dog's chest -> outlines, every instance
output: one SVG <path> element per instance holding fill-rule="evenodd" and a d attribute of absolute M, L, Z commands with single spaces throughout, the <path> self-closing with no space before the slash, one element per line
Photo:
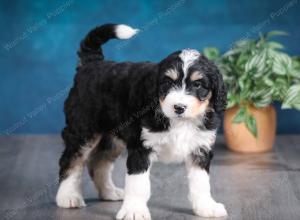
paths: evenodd
<path fill-rule="evenodd" d="M 147 129 L 143 128 L 142 134 L 142 138 L 145 146 L 153 149 L 154 153 L 154 158 L 156 158 L 160 161 L 167 163 L 176 162 L 181 162 L 185 160 L 197 147 L 203 147 L 210 148 L 213 143 L 214 143 L 216 135 L 216 131 L 200 130 L 194 123 L 187 121 L 182 121 L 180 122 L 172 123 L 168 131 L 160 132 L 151 132 Z"/>

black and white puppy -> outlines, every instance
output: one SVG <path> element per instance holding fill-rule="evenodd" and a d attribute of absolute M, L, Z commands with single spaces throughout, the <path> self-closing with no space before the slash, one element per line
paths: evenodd
<path fill-rule="evenodd" d="M 228 215 L 222 203 L 218 203 L 211 197 L 209 178 L 209 168 L 212 157 L 212 147 L 215 142 L 219 116 L 223 111 L 226 103 L 226 93 L 221 75 L 215 65 L 197 51 L 190 49 L 176 51 L 158 63 L 144 62 L 138 63 L 105 61 L 100 46 L 112 38 L 127 39 L 135 35 L 137 30 L 125 25 L 106 24 L 91 31 L 81 43 L 79 54 L 80 60 L 73 86 L 65 103 L 64 110 L 66 117 L 66 126 L 61 133 L 65 144 L 65 149 L 60 160 L 60 184 L 56 198 L 57 206 L 65 208 L 75 208 L 85 206 L 81 190 L 81 175 L 86 164 L 101 198 L 107 200 L 124 200 L 123 205 L 115 218 L 120 219 L 151 219 L 147 203 L 150 197 L 150 185 L 149 174 L 152 163 L 158 160 L 167 163 L 185 163 L 189 185 L 189 197 L 195 214 L 207 217 L 216 217 Z M 126 144 L 128 152 L 125 191 L 115 186 L 111 178 L 114 161 L 124 149 Z"/>

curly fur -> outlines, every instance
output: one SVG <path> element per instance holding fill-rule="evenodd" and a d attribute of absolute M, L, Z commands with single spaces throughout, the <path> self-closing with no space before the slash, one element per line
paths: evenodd
<path fill-rule="evenodd" d="M 174 52 L 159 63 L 145 62 L 138 63 L 106 61 L 100 46 L 113 38 L 129 38 L 137 32 L 129 27 L 112 24 L 107 24 L 96 28 L 89 33 L 82 42 L 78 53 L 80 60 L 74 82 L 64 106 L 64 110 L 66 118 L 66 125 L 61 134 L 66 147 L 60 160 L 60 182 L 65 179 L 76 165 L 75 161 L 82 157 L 86 144 L 97 135 L 104 139 L 97 144 L 96 148 L 108 150 L 113 147 L 113 143 L 106 137 L 117 137 L 126 143 L 128 151 L 127 167 L 129 175 L 137 175 L 148 170 L 151 164 L 151 155 L 155 155 L 163 146 L 159 140 L 146 140 L 145 136 L 154 138 L 165 136 L 172 139 L 166 142 L 173 142 L 178 134 L 184 131 L 177 127 L 179 121 L 185 121 L 181 129 L 193 129 L 190 134 L 196 134 L 192 138 L 183 142 L 192 146 L 183 157 L 182 161 L 190 159 L 196 165 L 208 171 L 211 157 L 211 147 L 214 141 L 219 115 L 223 112 L 226 102 L 226 92 L 221 75 L 215 65 L 199 53 L 191 53 L 187 50 Z M 174 97 L 169 96 L 174 92 L 182 95 L 181 102 L 182 109 L 173 112 Z M 198 71 L 202 74 L 201 79 L 194 82 L 189 77 L 194 71 Z M 196 137 L 199 132 L 207 132 L 208 136 L 202 136 L 209 141 L 205 143 Z M 165 74 L 172 68 L 173 80 Z M 145 129 L 149 132 L 148 136 L 142 134 Z M 192 57 L 182 58 L 184 52 L 186 56 L 193 55 Z M 177 133 L 168 135 L 172 131 Z M 150 144 L 162 145 L 158 147 Z"/>

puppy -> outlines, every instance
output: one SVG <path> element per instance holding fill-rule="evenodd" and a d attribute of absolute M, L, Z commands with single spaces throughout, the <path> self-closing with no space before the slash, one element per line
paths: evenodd
<path fill-rule="evenodd" d="M 65 208 L 77 208 L 85 206 L 81 190 L 81 179 L 84 166 L 87 165 L 91 177 L 99 193 L 100 198 L 107 200 L 124 200 L 123 204 L 116 217 L 118 219 L 151 219 L 147 203 L 150 197 L 150 183 L 149 176 L 152 163 L 158 160 L 167 163 L 185 163 L 189 185 L 189 199 L 196 215 L 207 217 L 217 217 L 227 215 L 224 206 L 213 199 L 210 192 L 209 173 L 210 162 L 213 155 L 212 150 L 216 137 L 216 133 L 220 115 L 223 111 L 226 103 L 226 92 L 221 75 L 215 65 L 197 51 L 192 49 L 186 49 L 174 52 L 158 63 L 144 62 L 138 63 L 105 61 L 100 46 L 112 38 L 127 39 L 137 34 L 137 30 L 125 25 L 107 24 L 96 28 L 89 33 L 82 42 L 78 53 L 80 60 L 74 82 L 64 106 L 66 125 L 61 134 L 66 147 L 59 161 L 60 169 L 60 184 L 56 198 L 57 206 Z M 114 162 L 124 148 L 125 144 L 128 151 L 125 191 L 115 186 L 112 180 L 112 171 Z"/>

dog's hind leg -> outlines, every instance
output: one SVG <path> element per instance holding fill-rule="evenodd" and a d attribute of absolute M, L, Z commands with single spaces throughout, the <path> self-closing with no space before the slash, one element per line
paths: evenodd
<path fill-rule="evenodd" d="M 114 185 L 112 178 L 112 173 L 114 162 L 117 158 L 122 152 L 125 147 L 123 142 L 115 137 L 107 134 L 108 135 L 104 135 L 98 145 L 91 154 L 88 163 L 88 167 L 89 173 L 99 193 L 99 197 L 104 200 L 109 200 L 113 201 L 122 200 L 124 195 L 124 191 Z"/>
<path fill-rule="evenodd" d="M 97 145 L 101 139 L 101 135 L 95 135 L 91 138 L 85 139 L 73 133 L 67 128 L 65 128 L 62 134 L 64 141 L 66 147 L 61 157 L 59 162 L 60 166 L 59 178 L 60 185 L 56 197 L 56 202 L 59 207 L 66 208 L 75 208 L 84 207 L 85 203 L 83 199 L 81 186 L 81 182 L 83 170 L 90 153 Z"/>

